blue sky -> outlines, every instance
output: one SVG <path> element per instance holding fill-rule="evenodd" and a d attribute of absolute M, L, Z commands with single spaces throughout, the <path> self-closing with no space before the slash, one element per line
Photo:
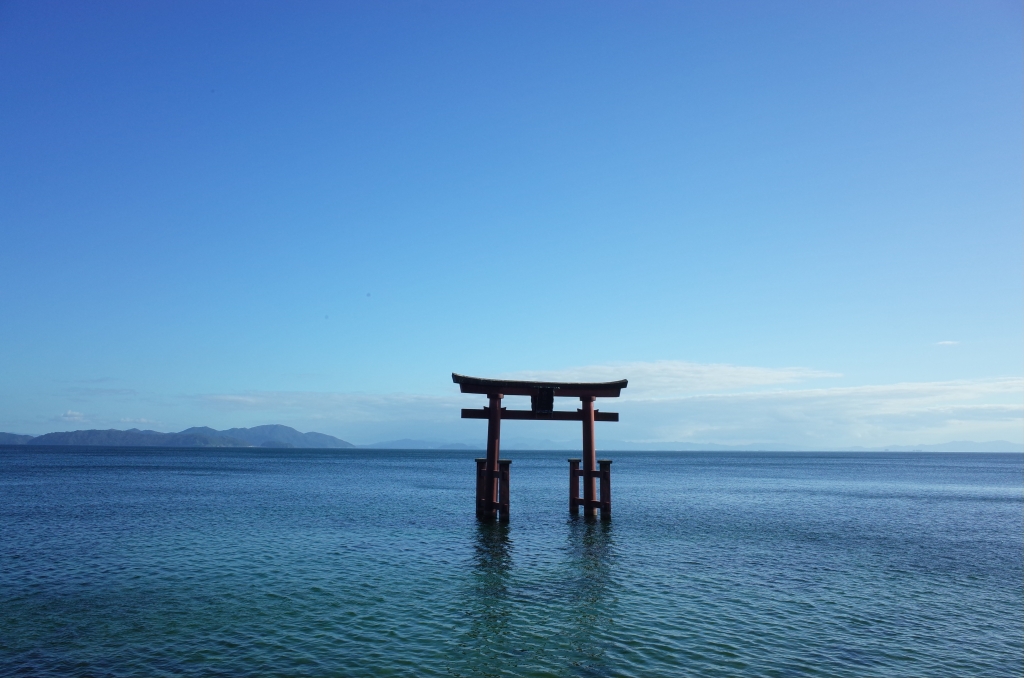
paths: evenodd
<path fill-rule="evenodd" d="M 363 443 L 406 437 L 475 442 L 483 422 L 460 421 L 457 408 L 481 404 L 457 394 L 449 374 L 631 379 L 617 424 L 600 425 L 598 440 L 770 443 L 820 447 L 1024 438 L 1024 239 L 1022 235 L 1022 15 L 1018 2 L 929 2 L 143 3 L 0 2 L 0 430 L 22 433 L 135 426 L 159 430 L 282 423 Z M 575 427 L 514 423 L 510 436 L 574 440 Z"/>

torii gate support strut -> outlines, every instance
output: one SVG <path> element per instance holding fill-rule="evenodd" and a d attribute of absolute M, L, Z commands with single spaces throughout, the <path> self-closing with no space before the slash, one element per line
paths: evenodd
<path fill-rule="evenodd" d="M 619 421 L 618 413 L 599 412 L 594 407 L 596 397 L 618 397 L 628 380 L 598 383 L 517 381 L 475 378 L 453 373 L 452 377 L 464 393 L 482 394 L 488 396 L 488 406 L 481 409 L 462 409 L 462 418 L 488 419 L 487 457 L 477 459 L 476 494 L 476 513 L 479 518 L 509 520 L 509 477 L 511 460 L 500 460 L 500 427 L 502 419 L 582 421 L 582 458 L 569 459 L 569 510 L 577 515 L 579 507 L 583 507 L 584 515 L 596 517 L 599 511 L 603 519 L 611 516 L 610 460 L 597 460 L 594 439 L 594 421 Z M 500 406 L 504 395 L 531 396 L 531 410 L 510 410 Z M 554 410 L 553 404 L 556 397 L 578 397 L 582 406 L 575 412 Z M 583 482 L 583 499 L 579 497 L 580 478 Z"/>

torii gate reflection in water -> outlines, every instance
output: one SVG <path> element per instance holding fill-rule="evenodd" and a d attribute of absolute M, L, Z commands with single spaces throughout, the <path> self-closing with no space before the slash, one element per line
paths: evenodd
<path fill-rule="evenodd" d="M 618 413 L 599 412 L 593 408 L 596 397 L 618 397 L 628 380 L 598 383 L 546 382 L 499 380 L 470 377 L 453 373 L 453 381 L 460 385 L 461 392 L 488 395 L 489 405 L 481 409 L 462 409 L 462 418 L 488 419 L 487 456 L 476 460 L 476 513 L 479 518 L 509 520 L 509 482 L 510 460 L 500 460 L 500 424 L 502 419 L 533 420 L 582 421 L 582 471 L 579 467 L 581 459 L 569 459 L 569 510 L 575 514 L 582 505 L 585 516 L 596 516 L 599 508 L 602 519 L 611 517 L 610 460 L 597 460 L 594 439 L 594 421 L 619 421 Z M 511 410 L 501 407 L 501 400 L 506 395 L 531 397 L 531 410 Z M 575 412 L 554 410 L 554 397 L 578 397 L 583 406 Z M 583 499 L 579 498 L 579 478 L 583 478 Z M 600 495 L 597 497 L 597 480 L 600 480 Z"/>

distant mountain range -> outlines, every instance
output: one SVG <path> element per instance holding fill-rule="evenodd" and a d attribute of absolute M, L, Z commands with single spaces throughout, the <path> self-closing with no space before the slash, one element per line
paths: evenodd
<path fill-rule="evenodd" d="M 26 444 L 34 437 L 29 435 L 23 435 L 7 433 L 0 433 L 0 444 L 5 445 L 19 445 Z"/>
<path fill-rule="evenodd" d="M 207 427 L 194 427 L 175 433 L 163 433 L 150 430 L 84 430 L 52 433 L 36 436 L 0 433 L 0 445 L 63 446 L 67 445 L 129 447 L 248 447 L 333 449 L 356 448 L 390 450 L 418 449 L 451 450 L 483 450 L 483 440 L 476 444 L 454 443 L 420 439 L 399 439 L 364 445 L 356 445 L 332 436 L 316 432 L 302 433 L 290 427 L 281 425 L 264 425 L 250 428 L 234 428 L 220 431 Z M 902 445 L 821 449 L 782 445 L 775 443 L 735 445 L 682 442 L 633 442 L 612 440 L 599 445 L 599 452 L 628 451 L 688 451 L 711 452 L 771 451 L 936 452 L 1023 452 L 1024 445 L 1005 441 L 990 441 L 986 442 L 960 441 L 938 444 Z M 542 439 L 513 438 L 503 442 L 502 448 L 507 451 L 524 450 L 579 450 L 579 441 L 557 441 Z"/>
<path fill-rule="evenodd" d="M 254 447 L 324 449 L 361 448 L 394 450 L 407 449 L 429 449 L 462 450 L 483 449 L 483 445 L 478 446 L 416 439 L 403 439 L 358 446 L 332 436 L 316 432 L 302 433 L 293 428 L 281 425 L 265 425 L 249 428 L 234 428 L 220 431 L 207 427 L 194 427 L 175 433 L 163 433 L 150 430 L 129 429 L 85 430 L 49 433 L 38 436 L 0 433 L 0 445 L 71 446 L 156 447 Z"/>
<path fill-rule="evenodd" d="M 105 430 L 85 430 L 49 433 L 34 437 L 0 432 L 0 445 L 62 446 L 67 445 L 94 446 L 167 447 L 253 447 L 334 449 L 355 447 L 350 443 L 332 436 L 316 432 L 302 433 L 290 427 L 279 425 L 264 425 L 250 428 L 236 428 L 220 431 L 207 427 L 193 427 L 177 433 L 163 433 L 150 430 L 131 429 L 126 431 L 113 429 Z"/>

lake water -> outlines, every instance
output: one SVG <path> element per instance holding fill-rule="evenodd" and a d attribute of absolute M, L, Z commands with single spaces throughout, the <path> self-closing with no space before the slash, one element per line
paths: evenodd
<path fill-rule="evenodd" d="M 0 450 L 0 676 L 1020 676 L 1024 673 L 1023 456 L 966 454 L 611 453 L 615 515 L 607 524 L 568 517 L 566 452 L 511 452 L 511 522 L 481 526 L 473 516 L 474 453 L 426 451 L 165 450 L 8 448 Z"/>

